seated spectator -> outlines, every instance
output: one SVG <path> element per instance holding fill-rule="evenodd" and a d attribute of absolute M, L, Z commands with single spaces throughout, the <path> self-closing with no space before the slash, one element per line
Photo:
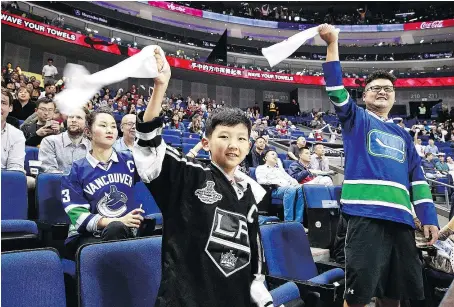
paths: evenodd
<path fill-rule="evenodd" d="M 433 161 L 434 156 L 432 153 L 428 152 L 427 154 L 426 152 L 426 159 L 422 160 L 421 164 L 426 177 L 430 179 L 440 178 L 445 176 L 440 173 L 440 172 L 436 170 L 435 165 L 435 163 Z"/>
<path fill-rule="evenodd" d="M 447 163 L 445 161 L 445 155 L 442 153 L 441 152 L 438 156 L 439 159 L 440 160 L 435 163 L 435 169 L 441 173 L 442 174 L 446 175 L 449 171 L 449 167 Z"/>
<path fill-rule="evenodd" d="M 289 158 L 296 161 L 300 159 L 298 158 L 300 149 L 306 146 L 306 139 L 303 137 L 301 136 L 297 138 L 296 144 L 291 144 L 289 147 L 287 155 Z"/>
<path fill-rule="evenodd" d="M 180 118 L 178 114 L 174 114 L 172 117 L 172 120 L 166 125 L 171 129 L 180 130 L 180 132 L 184 132 L 185 131 L 185 127 L 183 123 L 180 120 Z"/>
<path fill-rule="evenodd" d="M 123 117 L 121 121 L 121 130 L 123 133 L 123 137 L 119 138 L 115 143 L 113 147 L 117 152 L 126 151 L 132 154 L 132 150 L 134 143 L 136 131 L 136 115 L 128 114 Z"/>
<path fill-rule="evenodd" d="M 272 190 L 272 197 L 282 199 L 284 207 L 284 221 L 294 221 L 301 222 L 303 221 L 304 201 L 301 185 L 296 180 L 286 173 L 284 169 L 277 167 L 278 159 L 277 152 L 270 150 L 265 153 L 265 164 L 257 167 L 256 172 L 257 183 L 264 185 L 276 185 L 277 187 Z"/>
<path fill-rule="evenodd" d="M 311 158 L 309 149 L 304 147 L 300 149 L 299 160 L 292 163 L 289 167 L 288 172 L 290 176 L 296 180 L 301 184 L 318 184 L 332 187 L 333 183 L 330 177 L 326 176 L 317 176 L 312 172 L 311 167 Z"/>
<path fill-rule="evenodd" d="M 56 92 L 56 88 L 53 82 L 49 82 L 45 84 L 44 92 L 42 92 L 39 98 L 47 97 L 48 98 L 52 98 L 55 96 Z"/>
<path fill-rule="evenodd" d="M 257 167 L 261 165 L 265 164 L 265 152 L 266 142 L 264 138 L 262 137 L 257 137 L 255 141 L 255 143 L 250 152 L 250 162 L 252 165 L 252 167 Z"/>
<path fill-rule="evenodd" d="M 425 148 L 424 152 L 425 154 L 430 153 L 434 154 L 432 155 L 437 155 L 439 153 L 439 149 L 438 148 L 434 143 L 434 139 L 432 138 L 430 138 L 428 142 L 428 144 Z"/>
<path fill-rule="evenodd" d="M 310 165 L 311 169 L 315 170 L 324 171 L 330 171 L 328 158 L 325 155 L 324 147 L 322 144 L 318 144 L 314 146 L 314 154 L 311 156 L 310 161 Z"/>
<path fill-rule="evenodd" d="M 26 119 L 35 112 L 36 106 L 31 100 L 31 92 L 25 87 L 20 87 L 18 91 L 17 98 L 18 99 L 13 102 L 13 110 L 10 114 L 9 116 L 14 117 L 20 120 L 24 120 Z"/>
<path fill-rule="evenodd" d="M 2 133 L 1 140 L 2 144 L 1 165 L 2 170 L 20 171 L 25 173 L 24 165 L 25 157 L 25 138 L 22 132 L 18 129 L 6 122 L 9 113 L 12 109 L 13 98 L 10 92 L 6 89 L 2 87 L 1 92 L 1 129 Z M 27 185 L 29 189 L 33 189 L 35 186 L 35 178 L 27 176 Z"/>
<path fill-rule="evenodd" d="M 415 139 L 415 147 L 417 152 L 420 157 L 425 157 L 424 150 L 425 152 L 425 146 L 422 145 L 422 140 L 420 138 L 416 138 L 418 139 Z"/>
<path fill-rule="evenodd" d="M 13 108 L 12 104 L 13 100 L 12 96 L 7 89 L 2 87 L 1 100 L 1 111 L 2 145 L 2 154 L 1 156 L 2 170 L 15 170 L 24 172 L 25 146 L 25 138 L 22 132 L 5 121 L 6 119 Z"/>
<path fill-rule="evenodd" d="M 138 229 L 143 219 L 141 214 L 145 212 L 136 206 L 134 194 L 134 184 L 137 178 L 134 161 L 130 153 L 124 152 L 117 152 L 112 148 L 118 134 L 115 119 L 108 109 L 101 108 L 89 114 L 87 120 L 88 134 L 91 139 L 92 149 L 83 159 L 74 162 L 69 174 L 63 177 L 61 185 L 62 193 L 62 203 L 72 223 L 69 229 L 68 238 L 65 243 L 67 257 L 74 260 L 77 249 L 83 244 L 88 243 L 131 238 L 135 236 L 133 229 Z M 122 178 L 120 181 L 114 178 Z"/>
<path fill-rule="evenodd" d="M 50 173 L 67 173 L 71 169 L 73 162 L 84 158 L 91 149 L 91 143 L 89 139 L 84 136 L 84 132 L 86 125 L 86 118 L 89 114 L 87 109 L 78 109 L 69 114 L 67 121 L 67 131 L 64 132 L 58 135 L 50 135 L 42 139 L 39 150 L 38 160 L 42 161 L 41 168 L 43 172 Z"/>
<path fill-rule="evenodd" d="M 193 116 L 192 121 L 188 126 L 189 132 L 198 134 L 203 135 L 203 129 L 200 115 L 197 114 Z"/>
<path fill-rule="evenodd" d="M 53 114 L 56 108 L 55 103 L 51 99 L 47 98 L 42 98 L 37 101 L 37 106 L 36 110 L 37 116 L 37 121 L 27 124 L 22 125 L 21 129 L 26 139 L 26 145 L 31 146 L 39 146 L 43 138 L 49 135 L 60 134 L 60 126 L 58 122 L 53 120 Z"/>
<path fill-rule="evenodd" d="M 447 159 L 446 159 L 449 170 L 450 171 L 454 171 L 454 159 L 453 161 L 452 157 L 448 156 Z"/>

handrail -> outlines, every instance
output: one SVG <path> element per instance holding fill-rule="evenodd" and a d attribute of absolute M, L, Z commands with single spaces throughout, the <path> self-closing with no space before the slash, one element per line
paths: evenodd
<path fill-rule="evenodd" d="M 438 181 L 425 177 L 426 180 L 434 183 L 439 184 L 446 187 L 451 188 L 453 188 L 454 190 L 454 185 L 451 185 Z"/>

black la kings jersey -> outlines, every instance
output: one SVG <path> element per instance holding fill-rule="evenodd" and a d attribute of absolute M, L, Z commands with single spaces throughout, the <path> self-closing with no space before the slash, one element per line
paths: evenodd
<path fill-rule="evenodd" d="M 264 273 L 262 265 L 263 255 L 259 234 L 257 204 L 266 193 L 255 181 L 242 173 L 237 173 L 247 187 L 243 196 L 239 199 L 232 185 L 221 171 L 214 165 L 205 166 L 194 160 L 181 156 L 178 151 L 162 142 L 161 134 L 162 121 L 159 117 L 150 122 L 137 124 L 137 134 L 138 140 L 133 151 L 138 172 L 151 192 L 162 212 L 164 223 L 162 254 L 162 278 L 156 306 L 181 306 L 206 307 L 223 306 L 233 307 L 254 306 L 250 298 L 250 286 L 255 274 Z"/>

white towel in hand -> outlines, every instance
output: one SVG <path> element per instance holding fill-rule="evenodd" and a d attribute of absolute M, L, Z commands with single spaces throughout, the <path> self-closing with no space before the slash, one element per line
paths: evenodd
<path fill-rule="evenodd" d="M 262 48 L 262 53 L 269 63 L 271 68 L 276 65 L 290 56 L 302 45 L 308 40 L 316 36 L 319 32 L 319 26 L 310 28 L 294 35 L 283 41 L 266 48 Z"/>
<path fill-rule="evenodd" d="M 166 61 L 164 52 L 156 45 L 151 45 L 144 48 L 138 53 L 111 67 L 101 71 L 91 74 L 83 66 L 74 64 L 67 64 L 64 70 L 65 84 L 65 89 L 55 96 L 55 101 L 60 112 L 64 114 L 68 114 L 74 110 L 82 107 L 98 92 L 105 86 L 122 81 L 128 78 L 153 78 L 157 77 L 159 73 L 157 67 L 155 55 L 155 49 L 159 48 L 161 56 L 164 62 L 164 69 L 170 69 Z"/>

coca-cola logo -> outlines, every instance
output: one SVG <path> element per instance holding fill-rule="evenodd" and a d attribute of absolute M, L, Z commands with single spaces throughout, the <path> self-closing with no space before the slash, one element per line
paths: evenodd
<path fill-rule="evenodd" d="M 424 22 L 421 23 L 420 28 L 421 29 L 441 28 L 445 25 L 443 25 L 443 20 L 439 20 L 441 21 Z"/>
<path fill-rule="evenodd" d="M 171 3 L 167 5 L 168 9 L 174 11 L 178 11 L 182 13 L 185 13 L 185 7 L 177 6 L 176 6 L 172 3 Z"/>

